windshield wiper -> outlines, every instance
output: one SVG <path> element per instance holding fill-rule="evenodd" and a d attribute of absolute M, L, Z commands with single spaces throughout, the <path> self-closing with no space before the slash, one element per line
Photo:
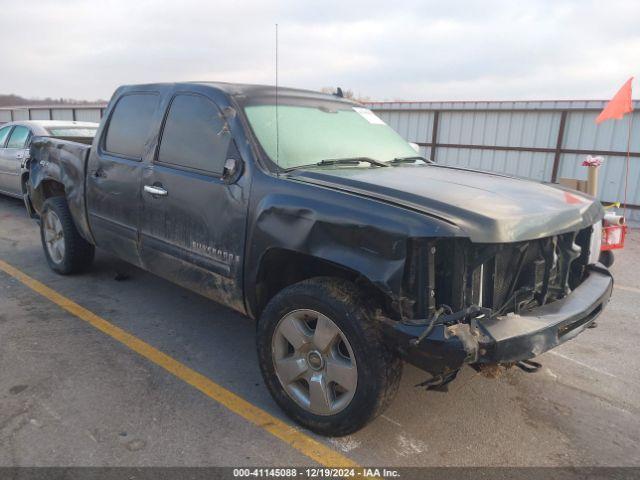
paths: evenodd
<path fill-rule="evenodd" d="M 313 167 L 319 167 L 335 165 L 357 165 L 361 162 L 366 162 L 372 165 L 383 167 L 387 167 L 389 164 L 367 157 L 353 157 L 351 158 L 325 159 L 315 163 L 303 165 L 295 166 L 284 169 L 285 172 L 287 172 L 298 169 Z"/>
<path fill-rule="evenodd" d="M 420 160 L 426 163 L 434 163 L 434 161 L 421 156 L 409 156 L 405 157 L 397 157 L 390 161 L 391 164 L 411 163 L 415 163 L 416 160 Z"/>

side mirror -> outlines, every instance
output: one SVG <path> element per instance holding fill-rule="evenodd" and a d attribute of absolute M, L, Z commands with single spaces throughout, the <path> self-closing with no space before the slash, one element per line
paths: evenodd
<path fill-rule="evenodd" d="M 235 182 L 241 176 L 243 169 L 243 164 L 241 160 L 234 158 L 228 158 L 225 162 L 223 170 L 222 178 L 225 183 L 230 184 Z"/>

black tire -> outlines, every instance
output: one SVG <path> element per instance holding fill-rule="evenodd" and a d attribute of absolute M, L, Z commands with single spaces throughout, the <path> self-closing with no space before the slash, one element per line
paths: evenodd
<path fill-rule="evenodd" d="M 384 341 L 379 324 L 373 318 L 373 309 L 356 286 L 350 282 L 338 278 L 318 277 L 297 283 L 282 290 L 266 306 L 257 325 L 257 347 L 261 371 L 266 384 L 273 398 L 289 417 L 315 433 L 330 436 L 343 436 L 357 431 L 383 412 L 392 401 L 397 391 L 401 377 L 403 363 L 396 352 L 392 351 Z M 314 310 L 331 319 L 343 333 L 351 348 L 357 368 L 357 385 L 350 403 L 340 411 L 334 414 L 318 415 L 303 407 L 288 394 L 277 376 L 273 348 L 277 324 L 290 313 L 302 309 Z"/>
<path fill-rule="evenodd" d="M 45 201 L 41 212 L 40 229 L 43 248 L 47 262 L 52 270 L 60 274 L 65 275 L 76 273 L 86 270 L 91 264 L 93 260 L 95 252 L 94 246 L 88 242 L 81 236 L 76 227 L 71 214 L 67 203 L 65 197 L 52 197 Z M 59 221 L 61 226 L 61 231 L 64 248 L 64 252 L 59 259 L 53 259 L 45 240 L 46 234 L 46 224 L 49 212 L 53 212 Z"/>

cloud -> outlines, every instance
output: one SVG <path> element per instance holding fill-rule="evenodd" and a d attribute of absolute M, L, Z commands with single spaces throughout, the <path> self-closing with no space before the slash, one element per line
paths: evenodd
<path fill-rule="evenodd" d="M 467 99 L 608 98 L 627 77 L 637 72 L 640 47 L 640 31 L 636 25 L 640 14 L 640 2 L 633 0 L 589 1 L 569 0 L 517 2 L 502 0 L 445 2 L 439 1 L 334 1 L 314 2 L 295 0 L 275 2 L 247 1 L 225 2 L 149 0 L 109 0 L 98 2 L 74 0 L 6 2 L 0 20 L 4 37 L 13 40 L 2 49 L 3 73 L 0 77 L 0 92 L 43 97 L 108 98 L 119 84 L 189 80 L 217 80 L 256 83 L 274 83 L 274 23 L 279 23 L 281 85 L 315 89 L 336 84 L 376 99 L 422 99 L 446 100 Z"/>

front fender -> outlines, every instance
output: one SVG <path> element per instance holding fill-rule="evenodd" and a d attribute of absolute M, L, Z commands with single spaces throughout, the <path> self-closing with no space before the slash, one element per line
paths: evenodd
<path fill-rule="evenodd" d="M 357 273 L 391 299 L 393 303 L 398 303 L 402 295 L 402 289 L 408 253 L 408 239 L 416 237 L 437 237 L 458 236 L 460 233 L 455 226 L 402 208 L 359 196 L 315 186 L 280 180 L 288 190 L 271 193 L 261 196 L 252 209 L 253 218 L 249 223 L 247 289 L 250 311 L 253 311 L 252 299 L 262 256 L 272 248 L 284 249 L 320 259 Z"/>

